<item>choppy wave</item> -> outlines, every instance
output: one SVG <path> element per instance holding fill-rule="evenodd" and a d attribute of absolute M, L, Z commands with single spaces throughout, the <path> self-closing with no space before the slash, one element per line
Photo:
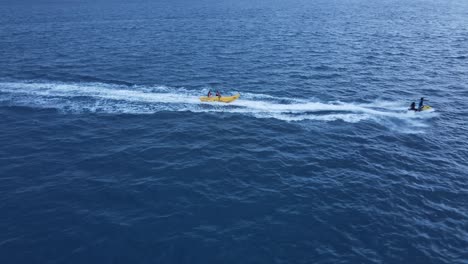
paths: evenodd
<path fill-rule="evenodd" d="M 420 113 L 408 112 L 404 102 L 375 101 L 370 103 L 320 102 L 313 98 L 307 99 L 301 98 L 295 99 L 280 97 L 264 94 L 242 93 L 241 99 L 229 104 L 219 103 L 201 103 L 198 97 L 207 92 L 208 88 L 196 90 L 163 86 L 130 86 L 100 83 L 69 83 L 47 82 L 0 82 L 0 97 L 2 105 L 26 106 L 44 108 L 54 108 L 66 112 L 126 113 L 131 114 L 149 114 L 164 111 L 219 112 L 236 113 L 261 118 L 273 118 L 286 121 L 301 121 L 306 120 L 358 122 L 364 120 L 394 120 L 414 123 L 415 126 L 424 126 L 423 121 L 434 116 L 433 111 Z"/>

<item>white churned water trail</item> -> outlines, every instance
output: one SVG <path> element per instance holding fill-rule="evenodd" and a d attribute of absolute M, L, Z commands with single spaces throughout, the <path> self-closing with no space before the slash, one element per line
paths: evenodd
<path fill-rule="evenodd" d="M 424 125 L 421 121 L 432 117 L 436 114 L 432 112 L 415 113 L 406 111 L 405 102 L 384 102 L 378 101 L 366 104 L 335 102 L 321 102 L 305 99 L 293 99 L 273 96 L 264 94 L 242 93 L 241 98 L 229 104 L 219 103 L 201 103 L 198 97 L 206 93 L 208 89 L 196 90 L 191 90 L 161 86 L 152 87 L 136 86 L 127 86 L 99 83 L 52 83 L 30 82 L 0 82 L 0 101 L 2 105 L 35 107 L 40 108 L 53 108 L 66 112 L 126 113 L 131 114 L 149 114 L 164 111 L 219 112 L 236 113 L 261 118 L 273 118 L 286 121 L 296 122 L 306 120 L 330 121 L 341 120 L 347 122 L 357 122 L 370 119 L 379 121 L 392 119 Z"/>

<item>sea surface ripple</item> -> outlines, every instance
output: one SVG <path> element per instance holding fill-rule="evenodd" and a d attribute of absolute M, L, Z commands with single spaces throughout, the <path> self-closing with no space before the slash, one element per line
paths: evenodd
<path fill-rule="evenodd" d="M 312 1 L 300 0 L 229 0 L 173 1 L 117 0 L 23 1 L 2 0 L 0 10 L 0 263 L 451 263 L 468 263 L 468 74 L 468 2 L 463 0 L 381 0 Z M 211 89 L 227 94 L 241 93 L 240 99 L 230 104 L 200 102 L 199 98 Z M 423 95 L 434 110 L 420 113 L 407 112 L 408 105 Z"/>

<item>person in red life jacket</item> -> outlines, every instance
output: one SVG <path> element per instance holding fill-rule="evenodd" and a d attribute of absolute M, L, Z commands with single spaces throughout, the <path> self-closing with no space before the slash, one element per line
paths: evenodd
<path fill-rule="evenodd" d="M 217 97 L 221 97 L 221 95 L 219 91 L 216 91 L 216 95 Z"/>
<path fill-rule="evenodd" d="M 211 97 L 212 95 L 211 91 L 210 89 L 207 95 L 207 97 Z"/>

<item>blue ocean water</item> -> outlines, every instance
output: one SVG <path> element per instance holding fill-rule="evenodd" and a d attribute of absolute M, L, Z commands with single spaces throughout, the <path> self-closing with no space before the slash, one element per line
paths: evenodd
<path fill-rule="evenodd" d="M 116 0 L 21 1 L 1 0 L 0 11 L 0 263 L 468 263 L 468 102 L 468 2 L 464 0 L 378 0 L 271 0 L 130 1 Z M 200 103 L 198 97 L 213 89 L 228 94 L 239 92 L 242 98 L 228 105 Z M 434 111 L 416 113 L 407 111 L 409 104 L 424 95 Z"/>

